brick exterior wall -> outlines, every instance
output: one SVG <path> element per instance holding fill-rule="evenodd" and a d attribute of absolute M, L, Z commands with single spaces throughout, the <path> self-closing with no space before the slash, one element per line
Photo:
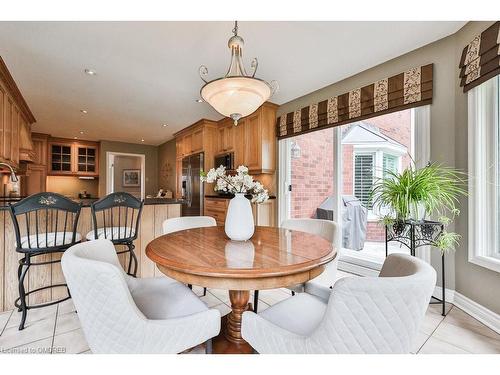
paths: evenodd
<path fill-rule="evenodd" d="M 301 157 L 296 159 L 291 158 L 291 183 L 292 187 L 291 216 L 295 218 L 314 217 L 316 213 L 316 209 L 323 201 L 327 197 L 333 194 L 334 163 L 333 156 L 333 130 L 332 128 L 309 133 L 294 138 L 294 141 L 298 143 L 301 149 Z"/>
<path fill-rule="evenodd" d="M 291 169 L 292 173 L 291 180 L 292 185 L 291 206 L 291 217 L 315 217 L 316 209 L 324 199 L 334 193 L 333 188 L 333 129 L 326 129 L 294 137 L 293 141 L 297 142 L 301 149 L 301 158 L 291 160 Z M 380 132 L 407 147 L 408 151 L 412 152 L 411 137 L 411 109 L 398 112 L 366 120 L 364 122 L 379 128 Z M 353 145 L 342 145 L 342 194 L 353 195 Z M 375 221 L 369 221 L 367 228 L 367 241 L 379 242 L 384 241 L 385 235 L 384 228 Z M 410 155 L 403 155 L 402 160 L 402 169 L 406 167 L 411 163 Z M 343 135 L 351 125 L 342 126 Z"/>

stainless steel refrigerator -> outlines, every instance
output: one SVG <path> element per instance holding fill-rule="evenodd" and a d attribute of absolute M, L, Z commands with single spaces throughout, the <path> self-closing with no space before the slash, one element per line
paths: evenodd
<path fill-rule="evenodd" d="M 203 184 L 200 180 L 200 173 L 204 165 L 204 153 L 199 153 L 183 158 L 182 163 L 182 196 L 185 202 L 182 206 L 182 216 L 199 216 L 203 215 L 203 209 L 204 193 Z"/>

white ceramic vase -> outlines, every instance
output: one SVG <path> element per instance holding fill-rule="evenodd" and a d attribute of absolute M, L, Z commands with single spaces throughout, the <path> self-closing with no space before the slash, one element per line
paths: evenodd
<path fill-rule="evenodd" d="M 231 240 L 238 241 L 246 241 L 252 237 L 255 229 L 250 200 L 245 197 L 243 193 L 237 193 L 230 201 L 225 221 L 225 233 Z"/>

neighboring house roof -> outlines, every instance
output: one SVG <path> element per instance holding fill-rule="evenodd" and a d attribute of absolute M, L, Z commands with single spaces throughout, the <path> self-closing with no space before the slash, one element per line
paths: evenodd
<path fill-rule="evenodd" d="M 408 149 L 405 145 L 380 132 L 379 128 L 368 123 L 362 121 L 353 124 L 345 133 L 342 138 L 342 144 L 356 144 L 360 145 L 381 144 L 389 144 L 396 147 L 401 148 Z"/>

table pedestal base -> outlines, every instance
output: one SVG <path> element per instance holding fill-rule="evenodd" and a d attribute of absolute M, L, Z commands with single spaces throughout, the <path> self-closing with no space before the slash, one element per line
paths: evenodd
<path fill-rule="evenodd" d="M 221 333 L 213 340 L 213 349 L 214 353 L 223 354 L 221 353 L 248 354 L 253 353 L 253 350 L 249 344 L 242 338 L 241 333 L 242 313 L 248 310 L 252 310 L 252 306 L 248 303 L 250 294 L 249 291 L 238 291 L 230 290 L 229 293 L 232 311 L 227 315 L 222 318 Z"/>
<path fill-rule="evenodd" d="M 213 354 L 253 354 L 253 348 L 244 340 L 240 343 L 236 343 L 231 341 L 227 339 L 226 335 L 228 315 L 222 316 L 221 325 L 221 331 L 218 336 L 213 338 Z"/>

